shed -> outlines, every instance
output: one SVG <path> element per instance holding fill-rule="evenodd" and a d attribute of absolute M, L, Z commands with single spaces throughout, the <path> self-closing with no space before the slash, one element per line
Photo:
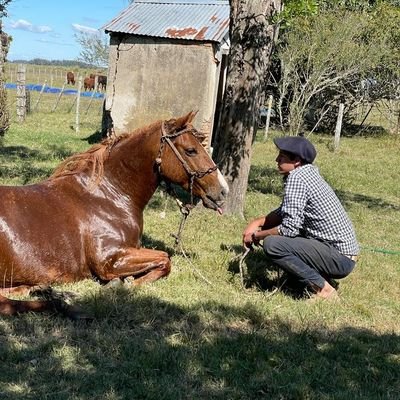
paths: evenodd
<path fill-rule="evenodd" d="M 120 133 L 145 125 L 158 119 L 167 119 L 184 114 L 192 110 L 198 110 L 198 114 L 194 122 L 197 129 L 206 135 L 205 146 L 210 145 L 214 123 L 219 117 L 219 106 L 222 100 L 226 71 L 226 59 L 229 48 L 229 20 L 230 12 L 229 1 L 221 0 L 136 0 L 102 28 L 110 35 L 110 45 L 108 79 L 105 108 L 107 114 L 111 117 L 115 132 Z"/>

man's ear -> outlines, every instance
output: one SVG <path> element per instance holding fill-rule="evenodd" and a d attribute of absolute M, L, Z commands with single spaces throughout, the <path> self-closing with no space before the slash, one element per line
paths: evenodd
<path fill-rule="evenodd" d="M 295 160 L 295 165 L 294 163 L 295 168 L 296 168 L 302 165 L 303 163 L 302 164 L 302 159 L 298 157 L 296 157 Z"/>

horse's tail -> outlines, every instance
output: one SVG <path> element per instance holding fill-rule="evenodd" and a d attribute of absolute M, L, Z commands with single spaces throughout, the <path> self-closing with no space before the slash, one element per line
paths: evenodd
<path fill-rule="evenodd" d="M 18 300 L 10 299 L 0 294 L 0 315 L 14 315 L 29 312 L 52 312 L 61 314 L 73 320 L 92 320 L 93 318 L 84 313 L 78 307 L 70 305 L 64 300 L 65 296 L 63 293 L 59 293 L 48 287 L 38 289 L 31 293 L 31 294 L 40 298 L 39 300 Z"/>

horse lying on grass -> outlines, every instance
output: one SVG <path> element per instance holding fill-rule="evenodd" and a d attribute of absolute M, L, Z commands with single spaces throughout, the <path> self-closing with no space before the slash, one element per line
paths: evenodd
<path fill-rule="evenodd" d="M 55 303 L 50 300 L 11 300 L 3 295 L 35 289 L 43 285 L 72 282 L 94 277 L 105 283 L 117 278 L 134 277 L 132 284 L 136 285 L 154 281 L 169 274 L 171 269 L 170 258 L 166 252 L 142 248 L 140 241 L 143 229 L 143 210 L 162 180 L 177 184 L 202 200 L 205 207 L 219 211 L 228 190 L 226 181 L 198 139 L 201 135 L 193 127 L 191 123 L 196 113 L 192 112 L 180 118 L 157 122 L 128 134 L 105 140 L 86 151 L 66 159 L 46 181 L 26 186 L 0 186 L 0 273 L 2 285 L 0 292 L 0 314 L 11 315 L 22 312 L 33 311 L 38 312 L 56 309 L 72 316 L 73 312 L 59 300 Z"/>

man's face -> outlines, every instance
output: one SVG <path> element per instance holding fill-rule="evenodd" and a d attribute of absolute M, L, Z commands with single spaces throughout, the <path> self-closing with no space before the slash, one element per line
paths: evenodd
<path fill-rule="evenodd" d="M 293 158 L 287 153 L 283 151 L 280 151 L 275 161 L 277 162 L 278 172 L 283 175 L 287 175 L 293 170 L 299 166 L 301 165 L 300 159 L 297 157 Z"/>

